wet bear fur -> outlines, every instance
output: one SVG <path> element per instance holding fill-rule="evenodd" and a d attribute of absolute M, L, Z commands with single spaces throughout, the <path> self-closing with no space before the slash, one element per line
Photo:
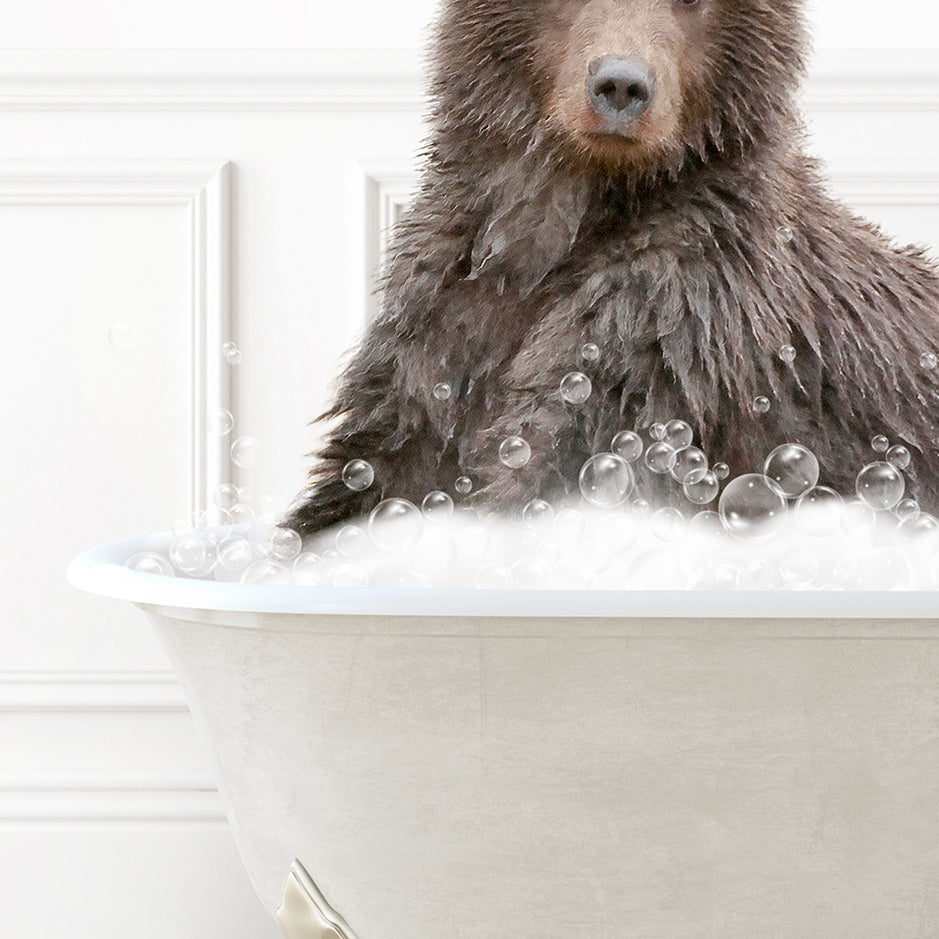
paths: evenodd
<path fill-rule="evenodd" d="M 362 339 L 325 418 L 333 422 L 312 467 L 309 483 L 284 522 L 305 535 L 371 509 L 382 499 L 397 495 L 417 503 L 434 488 L 489 510 L 511 513 L 536 496 L 555 501 L 576 490 L 580 465 L 622 429 L 646 431 L 653 422 L 683 418 L 712 462 L 728 463 L 733 476 L 760 470 L 765 457 L 778 443 L 800 441 L 820 458 L 821 482 L 850 495 L 859 469 L 877 457 L 869 442 L 879 433 L 911 449 L 907 491 L 934 512 L 939 506 L 937 375 L 920 362 L 922 353 L 939 349 L 939 275 L 922 250 L 895 247 L 876 229 L 830 196 L 817 162 L 805 155 L 803 126 L 795 104 L 806 51 L 800 0 L 452 0 L 442 9 L 433 50 L 432 129 L 417 198 L 395 232 L 379 316 Z M 610 55 L 642 60 L 656 77 L 656 99 L 628 134 L 606 134 L 587 100 L 586 79 L 592 61 Z M 521 434 L 533 448 L 529 465 L 512 471 L 497 459 L 500 440 Z M 590 376 L 594 390 L 584 405 L 568 405 L 558 393 L 562 377 L 575 369 Z M 375 469 L 374 485 L 354 493 L 340 481 L 344 464 L 366 458 Z M 674 499 L 677 485 L 646 473 L 639 483 L 652 498 Z M 474 482 L 470 499 L 455 493 L 454 481 L 465 474 Z M 580 354 L 584 343 L 596 343 L 601 357 L 590 364 Z M 772 401 L 769 413 L 756 413 L 752 402 L 761 394 Z M 451 397 L 438 401 L 432 391 L 440 381 L 452 386 Z M 796 348 L 792 363 L 777 354 L 784 344 Z"/>

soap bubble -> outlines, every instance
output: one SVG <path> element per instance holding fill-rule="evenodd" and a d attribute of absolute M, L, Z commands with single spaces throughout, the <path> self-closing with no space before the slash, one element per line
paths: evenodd
<path fill-rule="evenodd" d="M 336 533 L 334 540 L 335 549 L 344 557 L 350 559 L 360 556 L 368 549 L 368 537 L 361 527 L 351 524 L 342 526 Z"/>
<path fill-rule="evenodd" d="M 763 469 L 764 475 L 773 481 L 784 495 L 790 499 L 796 499 L 817 485 L 819 477 L 819 463 L 814 454 L 803 446 L 793 443 L 786 443 L 775 448 L 766 459 Z"/>
<path fill-rule="evenodd" d="M 233 537 L 227 539 L 220 544 L 218 550 L 218 566 L 226 571 L 235 572 L 245 569 L 254 559 L 254 552 L 248 540 L 243 537 Z"/>
<path fill-rule="evenodd" d="M 797 354 L 794 346 L 788 344 L 781 346 L 778 352 L 780 358 L 785 362 L 790 363 L 794 361 Z"/>
<path fill-rule="evenodd" d="M 231 483 L 224 483 L 217 486 L 213 493 L 213 501 L 216 506 L 227 511 L 231 511 L 239 502 L 239 494 L 238 487 Z"/>
<path fill-rule="evenodd" d="M 612 439 L 611 449 L 614 453 L 630 463 L 634 462 L 642 456 L 643 452 L 643 442 L 640 436 L 634 432 L 627 430 L 619 433 Z"/>
<path fill-rule="evenodd" d="M 502 441 L 499 448 L 499 459 L 506 466 L 512 469 L 517 469 L 526 465 L 531 457 L 531 447 L 521 436 L 509 436 Z"/>
<path fill-rule="evenodd" d="M 712 468 L 713 471 L 718 480 L 724 480 L 728 478 L 730 474 L 730 469 L 727 463 L 723 462 L 717 462 Z"/>
<path fill-rule="evenodd" d="M 577 405 L 583 404 L 590 396 L 592 392 L 592 381 L 581 372 L 573 371 L 564 376 L 560 384 L 560 393 L 562 398 L 569 403 Z"/>
<path fill-rule="evenodd" d="M 850 535 L 859 536 L 864 536 L 872 532 L 876 524 L 876 515 L 875 510 L 865 503 L 859 500 L 853 500 L 845 503 L 841 516 L 840 522 L 842 529 Z"/>
<path fill-rule="evenodd" d="M 526 504 L 522 512 L 522 519 L 527 528 L 533 531 L 541 531 L 549 527 L 554 520 L 555 514 L 553 507 L 547 501 L 540 499 L 534 499 Z"/>
<path fill-rule="evenodd" d="M 727 533 L 720 516 L 716 511 L 704 510 L 694 515 L 688 526 L 688 532 L 691 538 L 706 547 L 715 547 L 726 541 Z"/>
<path fill-rule="evenodd" d="M 128 351 L 135 345 L 136 339 L 136 330 L 133 325 L 125 322 L 116 322 L 111 325 L 108 334 L 108 339 L 111 346 L 121 351 Z"/>
<path fill-rule="evenodd" d="M 215 565 L 217 557 L 216 548 L 201 533 L 194 531 L 189 531 L 176 536 L 171 543 L 169 551 L 169 558 L 175 568 L 183 573 L 195 576 L 199 576 L 209 573 Z"/>
<path fill-rule="evenodd" d="M 895 508 L 894 512 L 899 519 L 904 520 L 918 516 L 921 510 L 915 499 L 907 498 L 900 501 Z"/>
<path fill-rule="evenodd" d="M 353 491 L 363 491 L 368 489 L 374 481 L 374 470 L 371 464 L 361 459 L 353 459 L 345 464 L 342 473 L 342 480 L 346 487 Z"/>
<path fill-rule="evenodd" d="M 660 541 L 673 542 L 678 540 L 684 532 L 685 526 L 684 518 L 678 509 L 670 507 L 662 507 L 652 514 L 652 532 Z"/>
<path fill-rule="evenodd" d="M 292 568 L 294 582 L 298 585 L 305 586 L 321 586 L 326 584 L 328 579 L 327 562 L 319 555 L 313 552 L 303 552 L 293 561 Z"/>
<path fill-rule="evenodd" d="M 420 511 L 410 501 L 400 498 L 391 498 L 383 501 L 371 511 L 368 523 L 369 534 L 375 545 L 386 551 L 396 552 L 411 546 L 420 538 L 424 521 Z"/>
<path fill-rule="evenodd" d="M 425 518 L 433 520 L 442 520 L 451 517 L 454 511 L 454 503 L 452 498 L 445 492 L 439 490 L 435 490 L 427 494 L 422 501 L 421 510 Z"/>
<path fill-rule="evenodd" d="M 255 438 L 248 436 L 243 436 L 237 438 L 232 444 L 230 450 L 232 461 L 238 466 L 244 468 L 249 468 L 254 466 L 256 462 L 259 449 L 259 443 Z"/>
<path fill-rule="evenodd" d="M 887 437 L 883 435 L 877 435 L 871 440 L 871 445 L 875 452 L 886 452 L 889 446 L 889 441 Z"/>
<path fill-rule="evenodd" d="M 227 363 L 231 365 L 239 365 L 243 360 L 243 354 L 234 342 L 230 341 L 225 341 L 221 347 L 221 352 L 222 356 Z"/>
<path fill-rule="evenodd" d="M 907 447 L 900 445 L 894 445 L 887 450 L 885 460 L 901 470 L 906 469 L 909 465 L 911 461 L 911 453 Z"/>
<path fill-rule="evenodd" d="M 434 398 L 440 401 L 448 400 L 451 396 L 452 392 L 452 388 L 450 384 L 446 382 L 440 382 L 435 385 L 433 389 L 433 394 Z"/>
<path fill-rule="evenodd" d="M 665 424 L 664 433 L 659 439 L 670 446 L 677 451 L 690 447 L 693 440 L 693 431 L 689 424 L 684 421 L 678 420 L 671 420 Z"/>
<path fill-rule="evenodd" d="M 466 476 L 459 476 L 455 482 L 455 488 L 458 493 L 464 495 L 470 493 L 473 487 L 472 480 Z"/>
<path fill-rule="evenodd" d="M 936 368 L 939 363 L 939 358 L 934 352 L 927 352 L 922 354 L 920 361 L 921 367 L 926 370 L 932 370 Z"/>
<path fill-rule="evenodd" d="M 593 343 L 586 343 L 582 348 L 581 352 L 585 361 L 592 362 L 596 361 L 599 357 L 600 353 L 599 347 Z"/>
<path fill-rule="evenodd" d="M 661 475 L 668 474 L 675 464 L 677 458 L 675 450 L 661 440 L 649 446 L 646 451 L 645 456 L 645 465 L 654 473 Z"/>
<path fill-rule="evenodd" d="M 796 504 L 796 519 L 802 529 L 809 534 L 818 537 L 828 536 L 839 530 L 844 503 L 842 497 L 835 491 L 825 486 L 815 486 L 801 495 Z"/>
<path fill-rule="evenodd" d="M 920 557 L 930 556 L 939 552 L 939 520 L 930 514 L 921 512 L 917 515 L 909 517 L 901 521 L 896 530 L 895 536 L 897 545 L 910 551 L 914 551 Z"/>
<path fill-rule="evenodd" d="M 255 511 L 251 506 L 242 502 L 235 505 L 229 510 L 231 518 L 233 524 L 241 524 L 255 521 L 256 515 Z"/>
<path fill-rule="evenodd" d="M 270 555 L 281 561 L 292 561 L 300 552 L 302 548 L 302 538 L 294 529 L 275 527 L 268 533 L 267 541 L 270 546 Z"/>
<path fill-rule="evenodd" d="M 788 226 L 782 226 L 777 229 L 777 238 L 781 244 L 788 244 L 792 242 L 795 236 L 792 228 Z"/>
<path fill-rule="evenodd" d="M 754 412 L 761 414 L 767 413 L 771 407 L 771 402 L 769 398 L 761 395 L 754 398 L 752 405 Z"/>
<path fill-rule="evenodd" d="M 584 463 L 579 475 L 579 488 L 584 498 L 595 507 L 608 508 L 621 504 L 628 497 L 634 486 L 634 477 L 630 466 L 623 458 L 611 453 L 601 453 L 592 457 Z"/>
<path fill-rule="evenodd" d="M 167 558 L 158 553 L 145 551 L 136 553 L 127 559 L 123 566 L 136 572 L 165 576 L 173 576 L 173 566 Z"/>
<path fill-rule="evenodd" d="M 856 491 L 859 499 L 871 508 L 877 510 L 886 510 L 895 507 L 903 497 L 905 489 L 905 482 L 903 476 L 895 466 L 888 462 L 874 462 L 863 468 L 856 478 Z"/>
<path fill-rule="evenodd" d="M 282 563 L 271 558 L 262 558 L 250 564 L 243 572 L 241 576 L 241 584 L 247 584 L 273 586 L 287 586 L 292 585 L 293 581 L 290 570 Z"/>
<path fill-rule="evenodd" d="M 714 472 L 703 469 L 693 471 L 686 476 L 682 487 L 685 497 L 695 504 L 702 505 L 709 503 L 718 495 L 720 484 Z"/>
<path fill-rule="evenodd" d="M 229 434 L 233 428 L 234 424 L 234 418 L 230 411 L 224 408 L 217 408 L 207 417 L 207 425 L 209 433 L 215 436 L 225 436 Z"/>
<path fill-rule="evenodd" d="M 692 473 L 703 472 L 708 469 L 708 461 L 706 456 L 699 448 L 685 445 L 675 451 L 675 459 L 669 471 L 672 477 L 679 483 L 684 483 Z M 666 444 L 670 443 L 667 436 L 661 443 Z"/>
<path fill-rule="evenodd" d="M 649 430 L 651 438 L 656 441 L 662 441 L 665 437 L 667 432 L 666 425 L 660 422 L 652 424 Z"/>
<path fill-rule="evenodd" d="M 567 507 L 557 512 L 554 524 L 555 533 L 562 541 L 573 542 L 580 538 L 584 531 L 586 521 L 582 512 L 575 508 Z"/>
<path fill-rule="evenodd" d="M 779 560 L 779 570 L 783 580 L 787 583 L 803 586 L 809 586 L 818 575 L 819 563 L 817 556 L 810 550 L 799 548 L 788 552 Z"/>
<path fill-rule="evenodd" d="M 727 485 L 721 495 L 718 510 L 726 528 L 733 536 L 748 541 L 764 541 L 778 533 L 785 524 L 787 504 L 785 496 L 780 492 L 773 481 L 760 474 L 748 474 L 736 478 Z"/>

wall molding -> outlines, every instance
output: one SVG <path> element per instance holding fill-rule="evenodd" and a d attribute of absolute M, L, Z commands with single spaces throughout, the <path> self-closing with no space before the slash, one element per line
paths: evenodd
<path fill-rule="evenodd" d="M 230 368 L 224 365 L 219 348 L 231 335 L 231 164 L 223 160 L 57 160 L 0 160 L 0 205 L 33 206 L 181 206 L 189 213 L 190 294 L 188 347 L 190 386 L 188 484 L 190 513 L 209 508 L 211 495 L 219 484 L 233 479 L 228 440 L 209 433 L 209 418 L 221 407 L 232 410 L 233 393 Z"/>
<path fill-rule="evenodd" d="M 181 686 L 172 671 L 116 671 L 106 672 L 84 671 L 0 671 L 0 713 L 92 713 L 97 712 L 120 713 L 186 713 L 188 709 Z"/>
<path fill-rule="evenodd" d="M 274 50 L 0 50 L 0 110 L 223 110 L 342 110 L 423 111 L 426 64 L 423 51 L 412 49 L 340 50 L 311 48 Z M 804 100 L 809 110 L 939 110 L 939 54 L 934 50 L 828 50 L 820 50 L 813 56 Z"/>

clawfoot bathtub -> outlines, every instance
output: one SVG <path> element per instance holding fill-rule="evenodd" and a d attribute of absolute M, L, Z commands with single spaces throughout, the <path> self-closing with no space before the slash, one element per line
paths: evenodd
<path fill-rule="evenodd" d="M 176 668 L 198 727 L 215 754 L 217 781 L 242 858 L 263 905 L 279 916 L 289 939 L 675 939 L 935 937 L 939 924 L 939 595 L 921 593 L 801 593 L 385 590 L 254 586 L 141 574 L 120 566 L 137 551 L 166 549 L 168 534 L 104 545 L 75 559 L 68 576 L 77 587 L 134 602 L 149 617 Z"/>

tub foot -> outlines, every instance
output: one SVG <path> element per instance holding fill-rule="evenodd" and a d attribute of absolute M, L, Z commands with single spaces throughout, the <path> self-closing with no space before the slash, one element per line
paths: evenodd
<path fill-rule="evenodd" d="M 356 939 L 354 934 L 341 916 L 330 907 L 306 870 L 298 860 L 294 860 L 286 880 L 281 904 L 278 908 L 276 916 L 286 939 Z"/>

